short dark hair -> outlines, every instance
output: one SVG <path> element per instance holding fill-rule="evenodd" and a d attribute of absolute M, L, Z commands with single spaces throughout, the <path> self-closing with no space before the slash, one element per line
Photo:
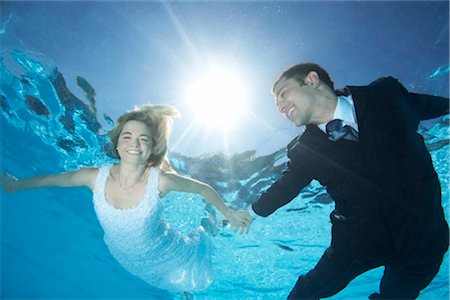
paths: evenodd
<path fill-rule="evenodd" d="M 304 84 L 304 80 L 306 76 L 307 76 L 309 72 L 314 71 L 318 74 L 321 81 L 323 82 L 334 91 L 334 84 L 329 75 L 327 71 L 317 64 L 309 62 L 302 62 L 291 67 L 283 72 L 276 81 L 272 88 L 272 92 L 276 84 L 283 78 L 287 80 L 292 78 L 301 83 Z"/>

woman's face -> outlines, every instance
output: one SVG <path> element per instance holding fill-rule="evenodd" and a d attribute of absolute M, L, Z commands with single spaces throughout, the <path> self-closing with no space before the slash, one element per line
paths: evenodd
<path fill-rule="evenodd" d="M 134 120 L 130 120 L 125 123 L 119 136 L 117 146 L 117 151 L 122 162 L 126 162 L 139 164 L 146 163 L 150 156 L 152 152 L 153 147 L 150 128 L 145 123 L 138 121 Z"/>

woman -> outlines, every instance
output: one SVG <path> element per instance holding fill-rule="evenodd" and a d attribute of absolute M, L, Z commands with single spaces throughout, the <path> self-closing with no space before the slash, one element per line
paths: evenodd
<path fill-rule="evenodd" d="M 40 176 L 19 180 L 7 173 L 0 176 L 0 186 L 9 193 L 24 189 L 52 186 L 68 187 L 87 186 L 92 190 L 95 212 L 105 233 L 104 240 L 112 255 L 130 272 L 154 286 L 171 291 L 186 292 L 204 289 L 211 284 L 213 277 L 211 261 L 212 243 L 202 226 L 190 234 L 182 235 L 162 218 L 161 198 L 171 191 L 178 191 L 199 194 L 223 214 L 235 231 L 246 232 L 251 222 L 242 211 L 235 211 L 227 207 L 216 191 L 207 184 L 175 174 L 167 159 L 167 145 L 172 119 L 179 114 L 173 107 L 162 105 L 147 105 L 121 116 L 110 134 L 115 153 L 119 159 L 119 163 L 98 168 L 86 168 L 57 175 Z"/>

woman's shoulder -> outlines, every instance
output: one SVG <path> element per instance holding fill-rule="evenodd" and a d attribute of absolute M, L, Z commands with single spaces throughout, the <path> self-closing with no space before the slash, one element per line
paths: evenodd
<path fill-rule="evenodd" d="M 160 193 L 160 197 L 162 197 L 172 190 L 175 182 L 178 176 L 176 173 L 169 171 L 165 171 L 158 168 L 156 172 L 160 173 L 159 174 L 159 178 L 158 183 Z"/>
<path fill-rule="evenodd" d="M 84 167 L 77 170 L 71 171 L 71 172 L 77 176 L 87 176 L 85 177 L 97 176 L 98 173 L 100 168 L 98 167 Z"/>
<path fill-rule="evenodd" d="M 82 169 L 86 175 L 94 176 L 98 176 L 97 175 L 99 171 L 102 167 L 89 167 Z"/>
<path fill-rule="evenodd" d="M 82 174 L 90 184 L 91 189 L 93 190 L 98 180 L 106 180 L 110 173 L 112 168 L 116 165 L 113 164 L 109 164 L 105 165 L 92 167 L 87 167 L 80 170 L 80 171 L 84 172 Z"/>
<path fill-rule="evenodd" d="M 101 166 L 87 167 L 79 170 L 82 171 L 85 175 L 90 176 L 94 176 L 96 177 L 101 170 L 109 170 L 114 165 L 103 165 L 105 166 Z"/>
<path fill-rule="evenodd" d="M 117 166 L 113 164 L 108 164 L 106 165 L 90 167 L 88 167 L 78 170 L 83 173 L 81 174 L 95 181 L 98 176 L 100 172 L 105 173 L 106 173 L 107 176 L 111 171 L 111 169 L 115 168 Z"/>
<path fill-rule="evenodd" d="M 159 177 L 161 178 L 168 179 L 170 180 L 171 178 L 178 177 L 178 174 L 175 172 L 174 171 L 162 170 L 159 168 L 151 168 L 154 169 L 154 172 L 159 173 Z"/>

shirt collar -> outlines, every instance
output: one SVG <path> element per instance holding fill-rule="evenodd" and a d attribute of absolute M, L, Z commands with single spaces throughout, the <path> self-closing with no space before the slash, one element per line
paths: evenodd
<path fill-rule="evenodd" d="M 356 121 L 356 117 L 353 100 L 352 95 L 346 96 L 338 96 L 336 108 L 332 119 L 338 119 L 342 120 L 345 125 L 349 125 L 358 131 L 358 126 Z M 317 126 L 324 132 L 326 132 L 326 122 Z"/>
<path fill-rule="evenodd" d="M 340 119 L 348 123 L 356 123 L 355 121 L 355 117 L 353 100 L 351 95 L 347 96 L 339 96 L 337 106 L 334 115 L 333 119 Z"/>

